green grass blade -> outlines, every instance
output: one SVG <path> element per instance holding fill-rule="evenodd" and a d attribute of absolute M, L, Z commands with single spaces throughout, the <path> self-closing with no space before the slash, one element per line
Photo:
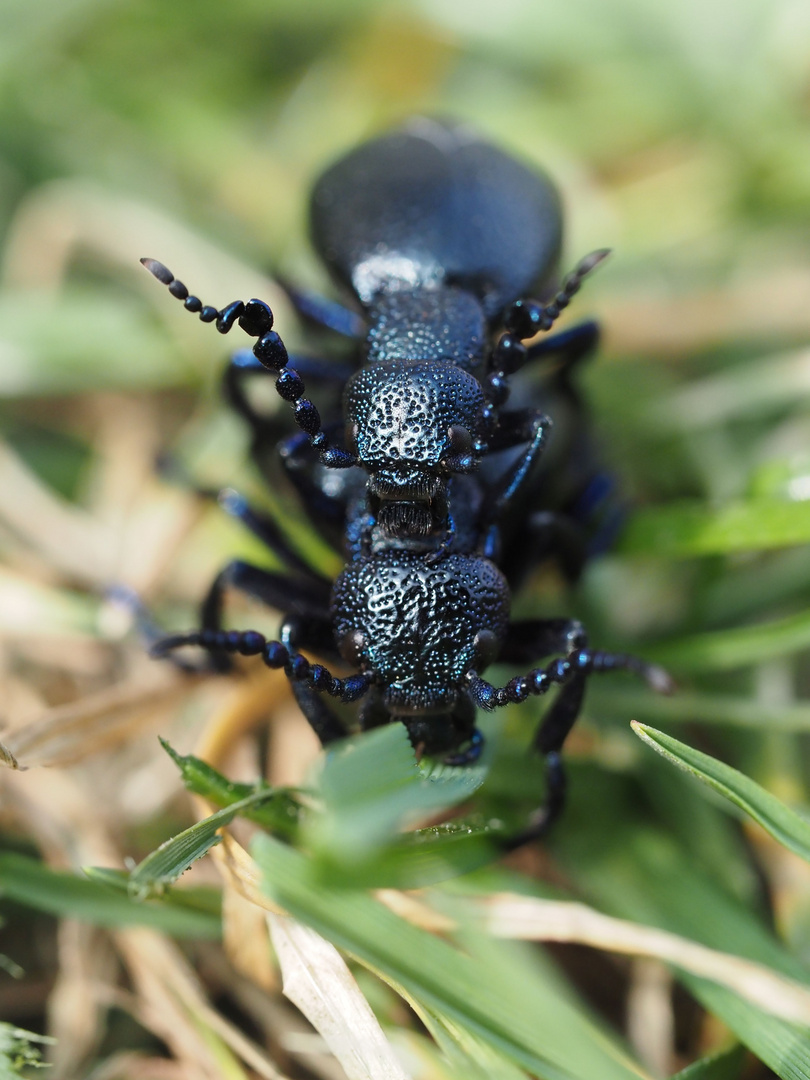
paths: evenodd
<path fill-rule="evenodd" d="M 16 853 L 0 853 L 0 895 L 20 904 L 61 917 L 70 917 L 101 926 L 145 925 L 179 937 L 217 938 L 221 935 L 219 915 L 165 903 L 156 904 L 139 902 L 104 884 L 68 873 L 52 871 L 36 860 Z"/>
<path fill-rule="evenodd" d="M 797 652 L 810 647 L 810 612 L 804 611 L 779 620 L 738 628 L 698 634 L 644 649 L 646 656 L 675 670 L 702 671 L 729 670 Z"/>
<path fill-rule="evenodd" d="M 662 832 L 645 827 L 627 826 L 622 831 L 600 836 L 569 835 L 563 854 L 564 866 L 592 902 L 611 914 L 671 931 L 720 951 L 755 960 L 792 979 L 808 982 L 808 972 L 765 928 L 755 915 L 696 869 L 690 853 L 676 845 Z M 722 1020 L 753 1053 L 785 1080 L 810 1080 L 810 1032 L 763 1012 L 724 986 L 678 971 L 678 979 L 713 1014 Z"/>
<path fill-rule="evenodd" d="M 552 978 L 522 962 L 516 975 L 514 943 L 499 942 L 496 955 L 480 956 L 469 949 L 466 940 L 462 949 L 402 920 L 367 894 L 313 886 L 305 856 L 262 834 L 254 840 L 253 854 L 264 873 L 267 893 L 293 915 L 403 989 L 429 1011 L 458 1024 L 516 1064 L 548 1080 L 557 1080 L 566 1075 L 577 1080 L 627 1080 L 644 1075 L 587 1017 L 581 1005 L 573 1002 L 558 978 Z"/>
<path fill-rule="evenodd" d="M 318 852 L 313 863 L 313 872 L 317 880 L 328 886 L 346 888 L 387 888 L 414 889 L 456 878 L 488 864 L 497 856 L 497 849 L 492 840 L 493 830 L 488 826 L 462 820 L 408 833 L 385 847 L 371 851 L 364 860 L 355 859 L 350 862 L 337 862 L 326 852 Z"/>
<path fill-rule="evenodd" d="M 165 739 L 161 738 L 160 742 L 166 752 L 180 769 L 181 777 L 186 788 L 223 808 L 229 807 L 263 793 L 266 799 L 253 806 L 245 804 L 240 812 L 242 816 L 275 833 L 290 836 L 296 832 L 301 806 L 290 789 L 272 788 L 263 781 L 255 783 L 239 783 L 231 781 L 205 762 L 195 756 L 178 754 Z"/>
<path fill-rule="evenodd" d="M 701 1059 L 674 1075 L 670 1080 L 739 1080 L 743 1069 L 745 1053 L 742 1045 L 735 1045 L 728 1049 Z"/>
<path fill-rule="evenodd" d="M 652 695 L 648 690 L 615 684 L 608 686 L 603 681 L 589 696 L 588 711 L 596 715 L 606 715 L 625 721 L 631 716 L 642 717 L 651 721 L 679 724 L 695 722 L 707 723 L 772 731 L 791 732 L 810 731 L 810 704 L 799 702 L 782 703 L 761 702 L 753 698 L 734 695 L 679 691 L 672 696 Z"/>
<path fill-rule="evenodd" d="M 810 1041 L 806 1030 L 765 1014 L 730 991 L 713 983 L 681 973 L 680 978 L 689 991 L 712 1013 L 722 1018 L 742 1042 L 746 1045 L 783 1080 L 810 1080 Z"/>
<path fill-rule="evenodd" d="M 435 766 L 432 770 L 418 765 L 404 725 L 391 724 L 357 738 L 346 740 L 327 756 L 320 779 L 319 787 L 325 811 L 313 821 L 312 846 L 331 862 L 352 864 L 363 862 L 376 850 L 397 836 L 403 827 L 448 808 L 470 797 L 483 782 L 486 772 L 483 763 L 467 768 Z"/>
<path fill-rule="evenodd" d="M 231 822 L 236 815 L 273 796 L 273 792 L 260 790 L 199 822 L 166 841 L 139 863 L 130 874 L 128 888 L 131 897 L 140 900 L 159 894 L 169 885 L 176 881 L 191 864 L 203 856 L 220 841 L 218 830 Z"/>
<path fill-rule="evenodd" d="M 689 746 L 660 731 L 633 721 L 630 725 L 640 738 L 669 761 L 697 778 L 748 814 L 779 842 L 806 860 L 810 861 L 810 823 L 744 774 L 712 757 Z"/>
<path fill-rule="evenodd" d="M 674 559 L 746 551 L 765 550 L 801 544 L 810 542 L 810 501 L 790 501 L 774 498 L 761 498 L 729 504 L 717 510 L 700 503 L 680 502 L 640 510 L 632 516 L 622 537 L 620 552 L 629 555 L 642 555 Z"/>

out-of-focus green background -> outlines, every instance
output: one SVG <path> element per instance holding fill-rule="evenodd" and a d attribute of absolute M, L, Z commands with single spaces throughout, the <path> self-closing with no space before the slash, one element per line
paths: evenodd
<path fill-rule="evenodd" d="M 4 756 L 0 830 L 9 850 L 63 871 L 139 858 L 190 821 L 175 768 L 155 743 L 159 731 L 186 753 L 228 705 L 231 682 L 188 683 L 150 662 L 106 589 L 121 582 L 139 591 L 167 627 L 189 626 L 208 580 L 231 556 L 267 557 L 215 508 L 156 470 L 166 453 L 201 486 L 237 485 L 280 516 L 302 550 L 329 572 L 338 566 L 284 492 L 268 491 L 246 461 L 246 434 L 218 401 L 224 342 L 184 313 L 137 264 L 142 255 L 161 258 L 208 303 L 256 295 L 270 300 L 287 345 L 303 349 L 307 339 L 274 277 L 328 292 L 331 287 L 306 241 L 306 203 L 311 182 L 335 155 L 417 111 L 464 119 L 555 178 L 566 206 L 566 267 L 597 246 L 616 252 L 576 299 L 573 315 L 597 314 L 605 328 L 603 351 L 584 377 L 605 454 L 634 510 L 616 552 L 593 565 L 575 595 L 545 576 L 516 601 L 521 612 L 580 614 L 598 646 L 631 648 L 668 664 L 681 691 L 666 701 L 621 680 L 595 688 L 571 747 L 571 809 L 551 843 L 469 890 L 558 888 L 611 914 L 652 924 L 803 980 L 810 955 L 810 888 L 805 863 L 750 826 L 741 827 L 629 731 L 631 718 L 662 727 L 744 772 L 792 807 L 806 808 L 810 614 L 810 10 L 806 0 L 624 0 L 508 1 L 156 3 L 152 0 L 0 0 L 0 662 Z M 24 892 L 18 866 L 0 862 L 6 929 L 0 929 L 0 1020 L 57 1035 L 55 1075 L 245 1076 L 238 1051 L 187 998 L 173 1026 L 154 1020 L 181 982 L 186 960 L 124 930 L 107 933 L 40 882 Z M 674 993 L 666 970 L 563 949 L 559 958 L 589 1003 L 623 1036 L 644 1075 L 667 1075 L 740 1039 L 753 1053 L 702 1066 L 695 1079 L 772 1076 L 810 1077 L 810 1036 L 695 980 Z M 281 1004 L 272 970 L 238 963 L 230 940 L 227 963 L 213 945 L 188 952 L 214 1003 L 290 1076 L 330 1075 Z M 389 989 L 367 975 L 362 987 L 417 1077 L 470 1076 L 477 1050 L 447 1022 L 443 1059 Z M 523 752 L 538 712 L 529 705 L 506 716 L 481 812 L 519 815 L 536 799 L 537 767 Z M 293 708 L 274 723 L 268 770 L 274 782 L 300 782 L 315 749 Z M 588 1075 L 565 1051 L 581 1039 L 573 1026 L 547 1073 L 487 1044 L 486 1075 Z M 255 778 L 260 759 L 235 732 L 229 774 Z M 235 605 L 234 619 L 272 632 L 272 614 Z M 509 957 L 486 956 L 508 982 Z M 371 965 L 397 982 L 399 973 L 377 957 Z"/>

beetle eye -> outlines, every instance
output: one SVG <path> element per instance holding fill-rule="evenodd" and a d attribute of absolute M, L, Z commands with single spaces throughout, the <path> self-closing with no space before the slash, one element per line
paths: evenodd
<path fill-rule="evenodd" d="M 459 457 L 464 456 L 470 453 L 472 446 L 472 436 L 468 429 L 459 425 L 454 425 L 449 427 L 447 432 L 448 438 L 448 442 L 446 452 L 446 456 Z"/>
<path fill-rule="evenodd" d="M 480 672 L 492 663 L 497 657 L 499 650 L 499 638 L 492 630 L 485 629 L 476 633 L 473 642 L 475 652 L 474 659 L 476 671 Z"/>
<path fill-rule="evenodd" d="M 362 668 L 364 659 L 364 653 L 366 649 L 366 640 L 365 636 L 359 629 L 355 629 L 343 637 L 339 643 L 339 651 L 343 659 L 354 667 Z"/>
<path fill-rule="evenodd" d="M 359 427 L 357 423 L 351 423 L 345 430 L 345 449 L 356 456 L 358 455 L 357 439 L 359 431 Z"/>

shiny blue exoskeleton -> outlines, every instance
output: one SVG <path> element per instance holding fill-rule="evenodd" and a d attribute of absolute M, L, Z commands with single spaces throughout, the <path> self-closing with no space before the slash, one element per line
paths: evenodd
<path fill-rule="evenodd" d="M 466 126 L 419 118 L 358 148 L 327 170 L 314 187 L 311 207 L 312 241 L 337 282 L 352 294 L 359 311 L 290 290 L 306 319 L 359 340 L 354 368 L 288 356 L 267 305 L 257 299 L 216 308 L 205 306 L 159 262 L 142 260 L 185 306 L 225 334 L 236 324 L 257 340 L 251 351 L 237 353 L 225 379 L 228 397 L 252 428 L 254 457 L 266 469 L 282 431 L 277 418 L 261 414 L 251 403 L 246 377 L 271 370 L 280 396 L 291 403 L 300 434 L 281 440 L 281 459 L 313 522 L 346 553 L 347 565 L 333 586 L 304 563 L 271 520 L 258 514 L 233 492 L 223 494 L 222 505 L 266 541 L 290 570 L 284 576 L 238 561 L 219 575 L 203 605 L 202 630 L 161 640 L 153 651 L 162 657 L 182 645 L 202 645 L 222 667 L 230 654 L 259 655 L 270 667 L 285 667 L 304 713 L 324 744 L 348 733 L 341 718 L 325 703 L 324 693 L 347 703 L 362 698 L 361 728 L 397 720 L 407 725 L 414 747 L 457 764 L 475 760 L 483 743 L 475 725 L 475 708 L 493 709 L 561 686 L 534 742 L 547 761 L 548 796 L 519 841 L 542 834 L 563 803 L 564 779 L 558 753 L 581 707 L 586 678 L 592 672 L 629 668 L 666 690 L 665 674 L 635 658 L 592 651 L 579 624 L 569 620 L 509 622 L 510 590 L 535 563 L 552 554 L 571 579 L 579 572 L 587 547 L 586 524 L 600 482 L 570 372 L 594 346 L 598 332 L 592 323 L 524 345 L 551 327 L 605 251 L 588 256 L 555 292 L 561 236 L 560 203 L 551 181 L 487 143 Z M 286 612 L 279 641 L 221 629 L 223 592 L 227 586 L 239 588 Z M 551 374 L 515 408 L 507 408 L 511 376 L 530 363 L 550 364 Z M 480 677 L 494 659 L 523 666 L 557 653 L 559 657 L 495 688 Z M 304 378 L 331 386 L 331 403 L 340 413 L 326 426 L 305 391 Z M 544 453 L 551 426 L 545 407 L 574 416 L 556 455 Z M 341 679 L 301 655 L 300 648 L 351 666 L 357 673 Z M 529 290 L 547 300 L 525 300 Z"/>

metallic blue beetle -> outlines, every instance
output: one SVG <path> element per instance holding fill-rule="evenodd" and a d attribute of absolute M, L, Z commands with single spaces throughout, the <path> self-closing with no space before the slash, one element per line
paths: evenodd
<path fill-rule="evenodd" d="M 587 523 L 602 479 L 592 460 L 571 370 L 594 346 L 599 332 L 592 322 L 527 346 L 522 343 L 549 329 L 606 251 L 586 257 L 555 293 L 562 224 L 558 196 L 550 181 L 479 138 L 466 126 L 419 118 L 356 149 L 326 171 L 313 190 L 311 213 L 313 243 L 339 284 L 350 290 L 361 312 L 290 290 L 305 319 L 359 340 L 356 368 L 287 355 L 268 306 L 259 300 L 237 301 L 220 310 L 204 305 L 160 263 L 145 258 L 144 264 L 190 310 L 225 334 L 237 322 L 257 343 L 234 358 L 225 379 L 228 397 L 252 428 L 254 458 L 266 470 L 284 430 L 277 417 L 261 414 L 251 402 L 245 378 L 270 369 L 280 395 L 292 404 L 300 434 L 280 440 L 280 459 L 317 528 L 341 546 L 348 564 L 333 585 L 312 570 L 288 544 L 276 525 L 231 491 L 222 495 L 222 505 L 268 543 L 290 571 L 283 576 L 238 560 L 217 577 L 203 605 L 201 630 L 160 640 L 152 652 L 163 657 L 182 645 L 202 645 L 222 667 L 230 654 L 259 655 L 269 667 L 285 667 L 302 710 L 324 744 L 348 733 L 343 721 L 324 701 L 324 693 L 347 703 L 362 698 L 361 729 L 398 719 L 406 725 L 415 748 L 459 765 L 476 759 L 483 743 L 475 724 L 476 707 L 489 710 L 561 687 L 534 740 L 546 759 L 548 784 L 545 802 L 511 845 L 541 835 L 560 810 L 565 786 L 559 751 L 581 708 L 587 675 L 622 668 L 637 672 L 657 690 L 669 690 L 666 673 L 635 658 L 590 650 L 581 625 L 568 619 L 509 622 L 510 591 L 538 561 L 553 555 L 571 579 L 585 558 Z M 538 360 L 551 365 L 542 403 L 574 413 L 574 438 L 545 464 L 551 421 L 529 392 L 522 408 L 508 409 L 510 375 Z M 239 588 L 286 613 L 278 642 L 258 634 L 220 629 L 225 588 Z M 304 376 L 343 390 L 339 417 L 326 425 L 305 393 Z M 558 656 L 495 688 L 481 674 L 495 660 L 523 665 Z M 351 666 L 357 673 L 341 679 L 301 655 L 300 648 Z M 523 298 L 531 290 L 548 302 Z"/>

